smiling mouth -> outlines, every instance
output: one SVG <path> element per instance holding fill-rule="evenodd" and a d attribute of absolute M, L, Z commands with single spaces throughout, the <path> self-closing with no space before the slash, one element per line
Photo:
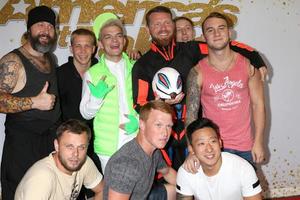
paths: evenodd
<path fill-rule="evenodd" d="M 86 56 L 78 56 L 79 59 L 84 60 L 88 59 L 88 57 Z"/>
<path fill-rule="evenodd" d="M 210 160 L 214 158 L 215 157 L 214 154 L 211 154 L 203 156 L 205 157 L 205 158 Z"/>
<path fill-rule="evenodd" d="M 111 46 L 110 48 L 115 50 L 120 48 L 120 46 L 118 45 L 116 46 Z"/>
<path fill-rule="evenodd" d="M 164 36 L 164 37 L 169 35 L 169 32 L 163 31 L 165 32 L 159 32 L 158 35 L 163 36 Z"/>
<path fill-rule="evenodd" d="M 215 41 L 214 42 L 224 41 L 223 40 L 222 38 L 218 38 L 213 40 Z"/>

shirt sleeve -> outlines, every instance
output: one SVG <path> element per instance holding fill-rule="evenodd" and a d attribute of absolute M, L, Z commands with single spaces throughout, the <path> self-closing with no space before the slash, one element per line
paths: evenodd
<path fill-rule="evenodd" d="M 92 94 L 91 96 L 90 90 L 87 83 L 92 80 L 91 79 L 89 72 L 86 72 L 84 75 L 83 79 L 82 88 L 82 96 L 80 104 L 80 112 L 83 117 L 84 118 L 88 120 L 94 118 L 97 112 L 101 107 L 103 103 L 103 99 L 101 99 L 95 98 Z"/>
<path fill-rule="evenodd" d="M 35 171 L 35 173 L 30 175 L 24 176 L 25 180 L 23 180 L 22 184 L 18 186 L 17 190 L 15 194 L 15 200 L 32 200 L 36 199 L 43 200 L 48 200 L 51 196 L 52 191 L 56 188 L 56 181 L 52 178 L 56 177 L 51 172 L 43 170 L 38 170 L 40 171 Z"/>
<path fill-rule="evenodd" d="M 157 157 L 158 161 L 157 170 L 158 170 L 168 167 L 168 165 L 167 165 L 165 160 L 162 155 L 161 151 L 157 149 L 156 151 L 157 155 L 158 159 Z"/>
<path fill-rule="evenodd" d="M 242 189 L 242 193 L 243 197 L 250 197 L 255 195 L 261 192 L 262 190 L 258 179 L 255 171 L 252 165 L 243 159 L 244 162 L 241 165 L 241 173 L 240 178 L 241 176 Z"/>
<path fill-rule="evenodd" d="M 91 189 L 95 188 L 101 181 L 103 177 L 101 173 L 100 173 L 95 165 L 92 160 L 88 157 L 87 158 L 85 165 L 84 163 L 84 168 L 85 174 L 83 183 L 86 188 Z"/>
<path fill-rule="evenodd" d="M 138 164 L 135 160 L 129 159 L 123 158 L 125 159 L 119 159 L 112 162 L 107 165 L 105 171 L 105 177 L 108 177 L 109 181 L 105 181 L 105 184 L 107 184 L 109 188 L 117 192 L 125 194 L 131 194 L 138 181 L 139 177 L 141 177 L 141 171 Z"/>
<path fill-rule="evenodd" d="M 177 173 L 176 184 L 176 192 L 181 194 L 183 195 L 192 196 L 194 195 L 191 186 L 190 188 L 190 184 L 189 179 L 190 181 L 189 175 L 187 171 L 185 171 L 183 167 L 180 167 Z"/>
<path fill-rule="evenodd" d="M 199 41 L 189 41 L 191 42 L 183 43 L 185 47 L 186 54 L 189 54 L 190 58 L 192 61 L 193 65 L 195 65 L 202 59 L 206 57 L 208 53 L 207 50 L 207 44 Z"/>

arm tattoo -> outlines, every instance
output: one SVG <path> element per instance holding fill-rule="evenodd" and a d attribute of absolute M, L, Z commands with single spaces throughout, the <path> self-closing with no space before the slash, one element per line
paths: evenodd
<path fill-rule="evenodd" d="M 10 94 L 6 93 L 0 93 L 0 112 L 3 113 L 15 113 L 32 109 L 32 105 L 33 103 L 30 97 L 26 97 L 22 98 L 20 97 L 16 97 Z"/>
<path fill-rule="evenodd" d="M 193 200 L 194 199 L 193 196 L 188 196 L 178 193 L 176 193 L 176 200 Z"/>
<path fill-rule="evenodd" d="M 32 102 L 30 97 L 23 98 L 19 97 L 15 97 L 11 94 L 13 91 L 17 83 L 18 79 L 18 75 L 20 67 L 20 63 L 18 57 L 14 54 L 10 53 L 3 57 L 0 61 L 0 112 L 3 113 L 12 113 L 19 112 L 31 109 L 32 103 Z"/>
<path fill-rule="evenodd" d="M 9 58 L 6 57 L 12 57 L 8 55 L 8 56 L 3 58 L 0 63 L 0 91 L 2 92 L 11 93 L 13 90 L 17 82 L 18 76 L 19 66 L 17 62 L 12 60 Z"/>
<path fill-rule="evenodd" d="M 187 114 L 185 126 L 186 127 L 192 122 L 198 118 L 198 114 L 200 106 L 200 88 L 198 76 L 199 76 L 198 72 L 195 67 L 190 70 L 187 81 L 187 98 L 186 102 L 187 106 Z"/>

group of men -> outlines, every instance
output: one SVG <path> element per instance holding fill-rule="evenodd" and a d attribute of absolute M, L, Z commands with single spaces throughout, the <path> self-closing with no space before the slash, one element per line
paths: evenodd
<path fill-rule="evenodd" d="M 226 17 L 218 13 L 211 13 L 203 22 L 202 29 L 205 42 L 194 41 L 195 35 L 192 22 L 185 18 L 179 18 L 173 21 L 170 9 L 162 6 L 153 7 L 146 15 L 147 28 L 152 39 L 150 50 L 135 62 L 128 57 L 124 51 L 126 44 L 124 27 L 120 19 L 113 13 L 102 13 L 93 21 L 93 32 L 85 29 L 77 29 L 71 35 L 71 51 L 73 55 L 67 63 L 56 69 L 52 53 L 56 40 L 56 17 L 54 12 L 46 6 L 39 6 L 29 11 L 27 25 L 27 41 L 23 46 L 5 55 L 0 62 L 0 111 L 7 114 L 5 125 L 5 139 L 1 167 L 2 199 L 76 199 L 82 186 L 95 191 L 95 199 L 175 199 L 177 190 L 177 199 L 223 199 L 219 196 L 219 191 L 226 191 L 226 199 L 261 199 L 259 182 L 251 165 L 239 157 L 226 153 L 221 153 L 221 149 L 243 157 L 253 164 L 262 162 L 264 158 L 263 137 L 265 115 L 264 111 L 263 84 L 260 71 L 264 74 L 265 65 L 258 53 L 251 48 L 230 40 L 230 23 Z M 173 99 L 160 101 L 153 92 L 151 83 L 155 73 L 163 67 L 172 67 L 180 73 L 183 81 L 183 91 Z M 97 46 L 104 52 L 98 61 L 93 57 Z M 223 188 L 220 181 L 232 181 L 232 189 Z M 252 114 L 255 127 L 253 140 L 251 128 L 251 118 Z M 240 171 L 244 181 L 238 178 L 229 179 Z M 92 149 L 89 156 L 96 154 L 92 160 L 86 156 L 88 149 Z M 204 185 L 199 189 L 193 188 L 199 181 Z M 185 165 L 185 169 L 181 167 L 187 155 L 187 146 L 189 153 Z M 153 184 L 156 171 L 161 175 Z M 101 166 L 97 168 L 94 163 L 100 160 Z M 195 182 L 189 182 L 187 177 L 194 177 Z M 232 165 L 245 167 L 240 169 L 231 168 Z M 184 137 L 187 129 L 188 140 Z M 92 137 L 92 144 L 88 144 Z"/>

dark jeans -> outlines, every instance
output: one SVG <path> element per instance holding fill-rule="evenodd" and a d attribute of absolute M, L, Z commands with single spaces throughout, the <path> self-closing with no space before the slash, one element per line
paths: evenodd
<path fill-rule="evenodd" d="M 163 183 L 161 182 L 155 182 L 152 187 L 149 195 L 148 196 L 147 200 L 167 200 L 167 192 L 165 187 Z"/>

